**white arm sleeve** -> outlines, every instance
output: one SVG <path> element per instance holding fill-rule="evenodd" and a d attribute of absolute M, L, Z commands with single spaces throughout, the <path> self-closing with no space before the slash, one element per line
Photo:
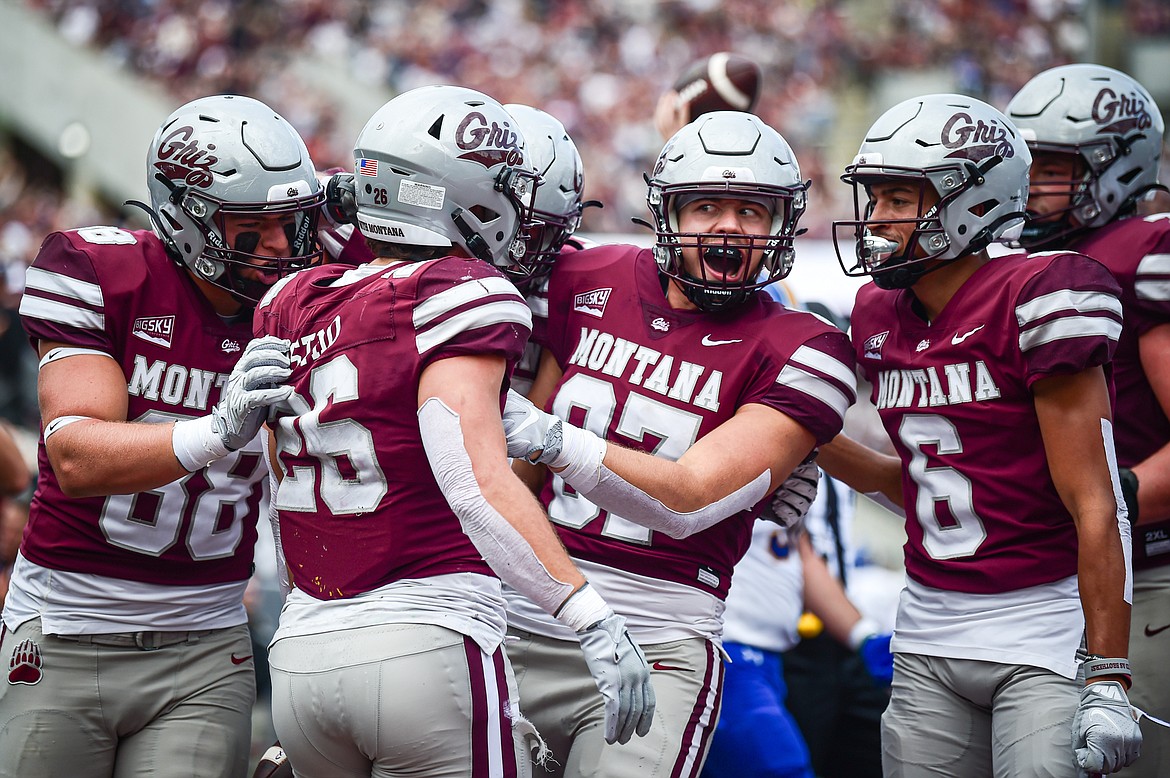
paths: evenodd
<path fill-rule="evenodd" d="M 675 539 L 682 539 L 705 530 L 722 520 L 751 507 L 766 496 L 771 479 L 767 469 L 751 481 L 733 492 L 693 512 L 678 512 L 668 507 L 657 499 L 623 479 L 603 464 L 597 484 L 591 489 L 577 491 L 591 502 L 605 510 L 652 530 L 661 532 Z"/>
<path fill-rule="evenodd" d="M 606 443 L 590 432 L 563 422 L 562 429 L 563 442 L 560 457 L 551 464 L 555 467 L 567 464 L 560 476 L 579 493 L 598 507 L 649 529 L 661 532 L 674 539 L 681 539 L 705 530 L 722 520 L 754 505 L 767 495 L 771 480 L 770 471 L 765 470 L 745 485 L 693 512 L 677 512 L 616 474 L 603 463 Z"/>
<path fill-rule="evenodd" d="M 287 599 L 292 587 L 287 565 L 282 546 L 279 521 L 279 512 L 276 506 L 276 499 L 280 481 L 271 467 L 270 446 L 270 438 L 268 434 L 262 431 L 260 437 L 262 445 L 264 462 L 268 468 L 268 515 L 275 548 L 277 582 L 280 588 L 282 603 Z"/>
<path fill-rule="evenodd" d="M 548 613 L 555 614 L 573 592 L 573 585 L 554 578 L 536 555 L 528 541 L 484 497 L 475 478 L 470 460 L 465 448 L 459 415 L 437 398 L 429 398 L 418 411 L 420 433 L 430 466 L 440 488 L 466 534 L 484 559 L 500 579 L 525 595 Z"/>

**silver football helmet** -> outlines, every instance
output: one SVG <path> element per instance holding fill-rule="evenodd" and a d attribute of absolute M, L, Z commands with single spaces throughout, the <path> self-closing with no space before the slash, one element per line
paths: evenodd
<path fill-rule="evenodd" d="M 1079 155 L 1084 172 L 1082 179 L 1066 181 L 1071 202 L 1059 220 L 1028 223 L 1019 242 L 1030 248 L 1039 248 L 1084 230 L 1096 228 L 1135 210 L 1138 199 L 1158 186 L 1158 172 L 1164 128 L 1163 118 L 1149 92 L 1130 76 L 1108 67 L 1091 64 L 1073 64 L 1049 69 L 1032 78 L 1011 100 L 1006 111 L 1033 152 L 1055 152 Z"/>
<path fill-rule="evenodd" d="M 316 234 L 323 193 L 304 142 L 289 123 L 265 104 L 247 97 L 222 95 L 198 99 L 179 108 L 165 120 L 153 138 L 147 155 L 148 183 L 153 227 L 173 255 L 199 277 L 232 293 L 237 299 L 254 305 L 280 276 L 314 263 L 321 257 Z M 291 256 L 273 259 L 256 253 L 260 233 L 244 232 L 230 246 L 225 233 L 226 217 L 266 217 L 292 215 L 285 228 Z"/>
<path fill-rule="evenodd" d="M 930 270 L 943 265 L 935 260 L 952 260 L 984 250 L 992 241 L 1017 237 L 1024 221 L 1028 191 L 1028 170 L 1031 159 L 1028 148 L 1011 122 L 1000 111 L 974 98 L 952 94 L 934 94 L 907 100 L 886 111 L 869 129 L 859 151 L 841 179 L 854 188 L 855 219 L 833 222 L 833 238 L 839 261 L 847 276 L 871 276 L 881 288 L 907 288 Z M 872 208 L 869 187 L 878 182 L 905 181 L 924 193 L 928 185 L 938 197 L 937 203 L 925 208 L 922 196 L 914 219 L 879 220 L 887 224 L 914 224 L 914 231 L 899 255 L 894 242 L 870 234 Z M 854 262 L 845 261 L 846 253 L 854 256 Z"/>
<path fill-rule="evenodd" d="M 523 104 L 507 104 L 503 107 L 511 114 L 526 141 L 528 152 L 541 179 L 534 203 L 534 223 L 523 236 L 527 249 L 525 257 L 507 270 L 514 282 L 528 285 L 547 276 L 564 245 L 580 225 L 583 208 L 583 164 L 578 150 L 561 122 L 544 111 Z"/>
<path fill-rule="evenodd" d="M 795 256 L 793 245 L 797 224 L 806 207 L 808 182 L 802 182 L 797 159 L 784 137 L 753 114 L 731 111 L 708 112 L 679 130 L 665 145 L 648 180 L 647 203 L 653 215 L 656 234 L 655 257 L 660 273 L 678 282 L 686 297 L 702 310 L 715 311 L 737 306 L 747 300 L 752 291 L 789 275 Z M 682 204 L 700 197 L 760 200 L 770 206 L 772 222 L 769 234 L 743 235 L 680 232 L 678 213 Z M 705 262 L 701 277 L 695 277 L 685 270 L 682 252 L 684 246 L 696 246 L 705 257 L 713 251 L 740 262 L 754 250 L 764 250 L 759 274 L 730 284 L 706 277 Z"/>
<path fill-rule="evenodd" d="M 525 247 L 521 227 L 533 224 L 533 203 L 539 179 L 514 120 L 497 100 L 477 91 L 448 84 L 411 89 L 386 103 L 368 121 L 355 142 L 356 225 L 366 237 L 377 241 L 430 247 L 461 246 L 471 255 L 504 269 L 524 259 Z"/>

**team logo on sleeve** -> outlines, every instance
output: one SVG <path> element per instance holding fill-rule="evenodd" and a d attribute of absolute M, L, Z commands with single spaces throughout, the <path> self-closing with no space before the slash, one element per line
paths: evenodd
<path fill-rule="evenodd" d="M 603 317 L 605 308 L 613 288 L 603 288 L 577 294 L 574 298 L 573 310 L 599 318 Z"/>
<path fill-rule="evenodd" d="M 133 325 L 132 332 L 133 336 L 170 349 L 174 330 L 175 315 L 154 317 L 144 317 L 136 319 Z"/>
<path fill-rule="evenodd" d="M 889 334 L 888 330 L 870 337 L 863 343 L 863 354 L 865 358 L 881 360 L 881 349 Z"/>

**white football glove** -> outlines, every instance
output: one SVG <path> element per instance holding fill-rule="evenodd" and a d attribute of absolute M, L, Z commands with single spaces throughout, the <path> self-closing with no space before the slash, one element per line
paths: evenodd
<path fill-rule="evenodd" d="M 266 335 L 248 343 L 232 371 L 221 393 L 220 400 L 211 410 L 212 428 L 229 451 L 237 450 L 247 444 L 255 437 L 264 421 L 268 407 L 288 399 L 293 388 L 282 384 L 290 377 L 290 341 Z"/>
<path fill-rule="evenodd" d="M 1130 703 L 1121 682 L 1116 681 L 1100 681 L 1087 684 L 1081 692 L 1079 704 L 1073 720 L 1073 744 L 1076 763 L 1089 773 L 1113 773 L 1134 762 L 1140 754 L 1142 736 L 1138 723 L 1138 717 Z"/>
<path fill-rule="evenodd" d="M 800 525 L 817 495 L 819 479 L 819 468 L 815 465 L 815 452 L 795 468 L 787 479 L 777 489 L 761 517 L 787 528 L 792 528 Z"/>
<path fill-rule="evenodd" d="M 612 613 L 608 617 L 577 633 L 587 665 L 598 689 L 604 698 L 605 718 L 605 739 L 607 743 L 627 743 L 635 733 L 644 737 L 650 729 L 655 708 L 655 695 L 650 679 L 650 671 L 642 651 L 629 634 L 622 616 Z"/>
<path fill-rule="evenodd" d="M 548 464 L 554 461 L 562 450 L 562 421 L 557 417 L 542 411 L 522 395 L 509 388 L 502 418 L 507 442 L 507 452 L 510 457 L 524 459 L 532 463 Z"/>

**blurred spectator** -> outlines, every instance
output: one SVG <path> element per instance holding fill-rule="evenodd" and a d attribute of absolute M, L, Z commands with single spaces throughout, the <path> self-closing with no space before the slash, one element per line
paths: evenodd
<path fill-rule="evenodd" d="M 349 164 L 350 129 L 337 127 L 329 96 L 310 92 L 288 75 L 287 62 L 300 56 L 345 65 L 355 85 L 374 85 L 398 92 L 428 83 L 453 82 L 485 91 L 502 101 L 542 106 L 566 124 L 590 171 L 587 198 L 603 200 L 607 208 L 586 213 L 585 231 L 631 231 L 630 217 L 645 213 L 642 177 L 660 147 L 652 121 L 655 98 L 686 63 L 717 50 L 735 50 L 762 64 L 764 93 L 756 112 L 792 142 L 815 185 L 805 225 L 811 237 L 828 237 L 828 225 L 847 206 L 832 177 L 820 172 L 839 169 L 841 160 L 825 160 L 842 121 L 866 122 L 842 104 L 892 70 L 949 70 L 958 89 L 1001 105 L 1036 71 L 1091 55 L 1084 0 L 889 0 L 893 12 L 878 16 L 863 3 L 829 0 L 813 3 L 764 0 L 680 0 L 668 3 L 552 2 L 545 0 L 438 0 L 424 4 L 346 0 L 86 0 L 25 0 L 27 5 L 43 10 L 72 43 L 94 47 L 127 67 L 168 83 L 177 100 L 215 92 L 246 93 L 276 106 L 301 132 L 320 165 Z M 1131 30 L 1170 30 L 1170 12 L 1161 0 L 1127 0 L 1124 11 Z"/>

